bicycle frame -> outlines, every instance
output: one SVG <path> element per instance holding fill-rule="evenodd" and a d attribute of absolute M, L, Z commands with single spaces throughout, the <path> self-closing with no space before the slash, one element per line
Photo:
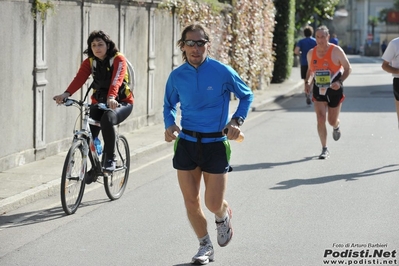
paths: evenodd
<path fill-rule="evenodd" d="M 71 99 L 67 99 L 65 103 L 66 107 L 71 105 L 75 106 L 79 108 L 82 114 L 82 128 L 79 130 L 75 130 L 73 140 L 73 142 L 81 141 L 84 155 L 83 160 L 83 172 L 87 169 L 87 158 L 88 156 L 92 165 L 92 169 L 99 175 L 103 175 L 102 164 L 95 147 L 90 128 L 90 124 L 97 126 L 100 126 L 99 122 L 95 121 L 89 117 L 91 104 L 82 101 L 78 101 Z M 84 173 L 80 174 L 80 180 L 83 180 L 84 176 Z"/>

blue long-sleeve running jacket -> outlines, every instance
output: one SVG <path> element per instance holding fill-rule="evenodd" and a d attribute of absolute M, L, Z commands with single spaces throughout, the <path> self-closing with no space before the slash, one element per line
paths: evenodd
<path fill-rule="evenodd" d="M 221 132 L 228 122 L 229 116 L 230 93 L 233 93 L 239 100 L 239 104 L 236 111 L 232 117 L 241 117 L 245 119 L 248 113 L 251 104 L 253 100 L 253 94 L 251 90 L 242 80 L 233 68 L 209 57 L 197 68 L 186 62 L 172 71 L 167 81 L 166 85 L 163 110 L 164 122 L 166 129 L 175 123 L 177 111 L 177 104 L 180 103 L 181 117 L 180 125 L 184 129 L 202 133 Z M 201 142 L 206 143 L 225 140 L 225 136 L 221 138 L 203 138 Z M 181 132 L 178 137 L 192 141 L 196 141 L 196 139 Z"/>

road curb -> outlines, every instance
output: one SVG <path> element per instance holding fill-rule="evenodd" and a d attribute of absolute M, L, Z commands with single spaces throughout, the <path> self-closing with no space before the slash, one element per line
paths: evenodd
<path fill-rule="evenodd" d="M 0 215 L 1 215 L 19 208 L 30 203 L 49 196 L 55 195 L 56 191 L 58 194 L 60 187 L 60 183 L 59 179 L 57 179 L 46 183 L 34 188 L 28 190 L 0 201 Z"/>
<path fill-rule="evenodd" d="M 301 80 L 302 81 L 298 82 L 292 86 L 292 90 L 289 91 L 283 94 L 275 96 L 276 97 L 271 97 L 257 103 L 251 107 L 251 111 L 254 112 L 264 108 L 271 103 L 275 102 L 279 102 L 287 98 L 289 98 L 295 95 L 303 93 L 303 81 Z"/>
<path fill-rule="evenodd" d="M 22 192 L 16 195 L 0 200 L 0 216 L 36 201 L 42 199 L 58 194 L 60 191 L 60 177 L 46 183 Z M 166 148 L 172 144 L 163 141 L 159 141 L 151 144 L 147 146 L 131 151 L 131 155 L 130 157 L 131 161 L 143 156 L 154 153 Z"/>

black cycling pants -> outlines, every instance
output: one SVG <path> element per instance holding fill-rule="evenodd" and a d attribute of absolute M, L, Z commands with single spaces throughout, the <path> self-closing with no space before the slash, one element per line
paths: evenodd
<path fill-rule="evenodd" d="M 90 110 L 90 117 L 95 120 L 101 122 L 101 128 L 93 125 L 89 125 L 91 130 L 93 138 L 98 137 L 100 130 L 102 131 L 102 135 L 104 140 L 104 151 L 108 158 L 112 158 L 114 154 L 115 143 L 116 139 L 116 134 L 114 129 L 114 125 L 117 125 L 124 121 L 131 113 L 133 109 L 133 105 L 128 103 L 122 103 L 114 110 L 110 110 L 106 111 L 100 109 L 96 106 L 92 106 Z"/>

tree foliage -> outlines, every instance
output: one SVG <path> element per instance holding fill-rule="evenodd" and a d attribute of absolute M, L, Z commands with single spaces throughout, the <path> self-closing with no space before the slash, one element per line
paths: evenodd
<path fill-rule="evenodd" d="M 335 11 L 335 7 L 339 4 L 340 0 L 296 0 L 296 24 L 295 26 L 297 30 L 301 30 L 304 25 L 312 24 L 314 22 L 321 21 L 327 19 L 332 19 Z"/>
<path fill-rule="evenodd" d="M 395 0 L 393 4 L 393 7 L 389 8 L 382 9 L 379 13 L 378 19 L 381 23 L 382 22 L 388 23 L 387 18 L 388 17 L 388 13 L 392 11 L 399 11 L 399 0 Z"/>

